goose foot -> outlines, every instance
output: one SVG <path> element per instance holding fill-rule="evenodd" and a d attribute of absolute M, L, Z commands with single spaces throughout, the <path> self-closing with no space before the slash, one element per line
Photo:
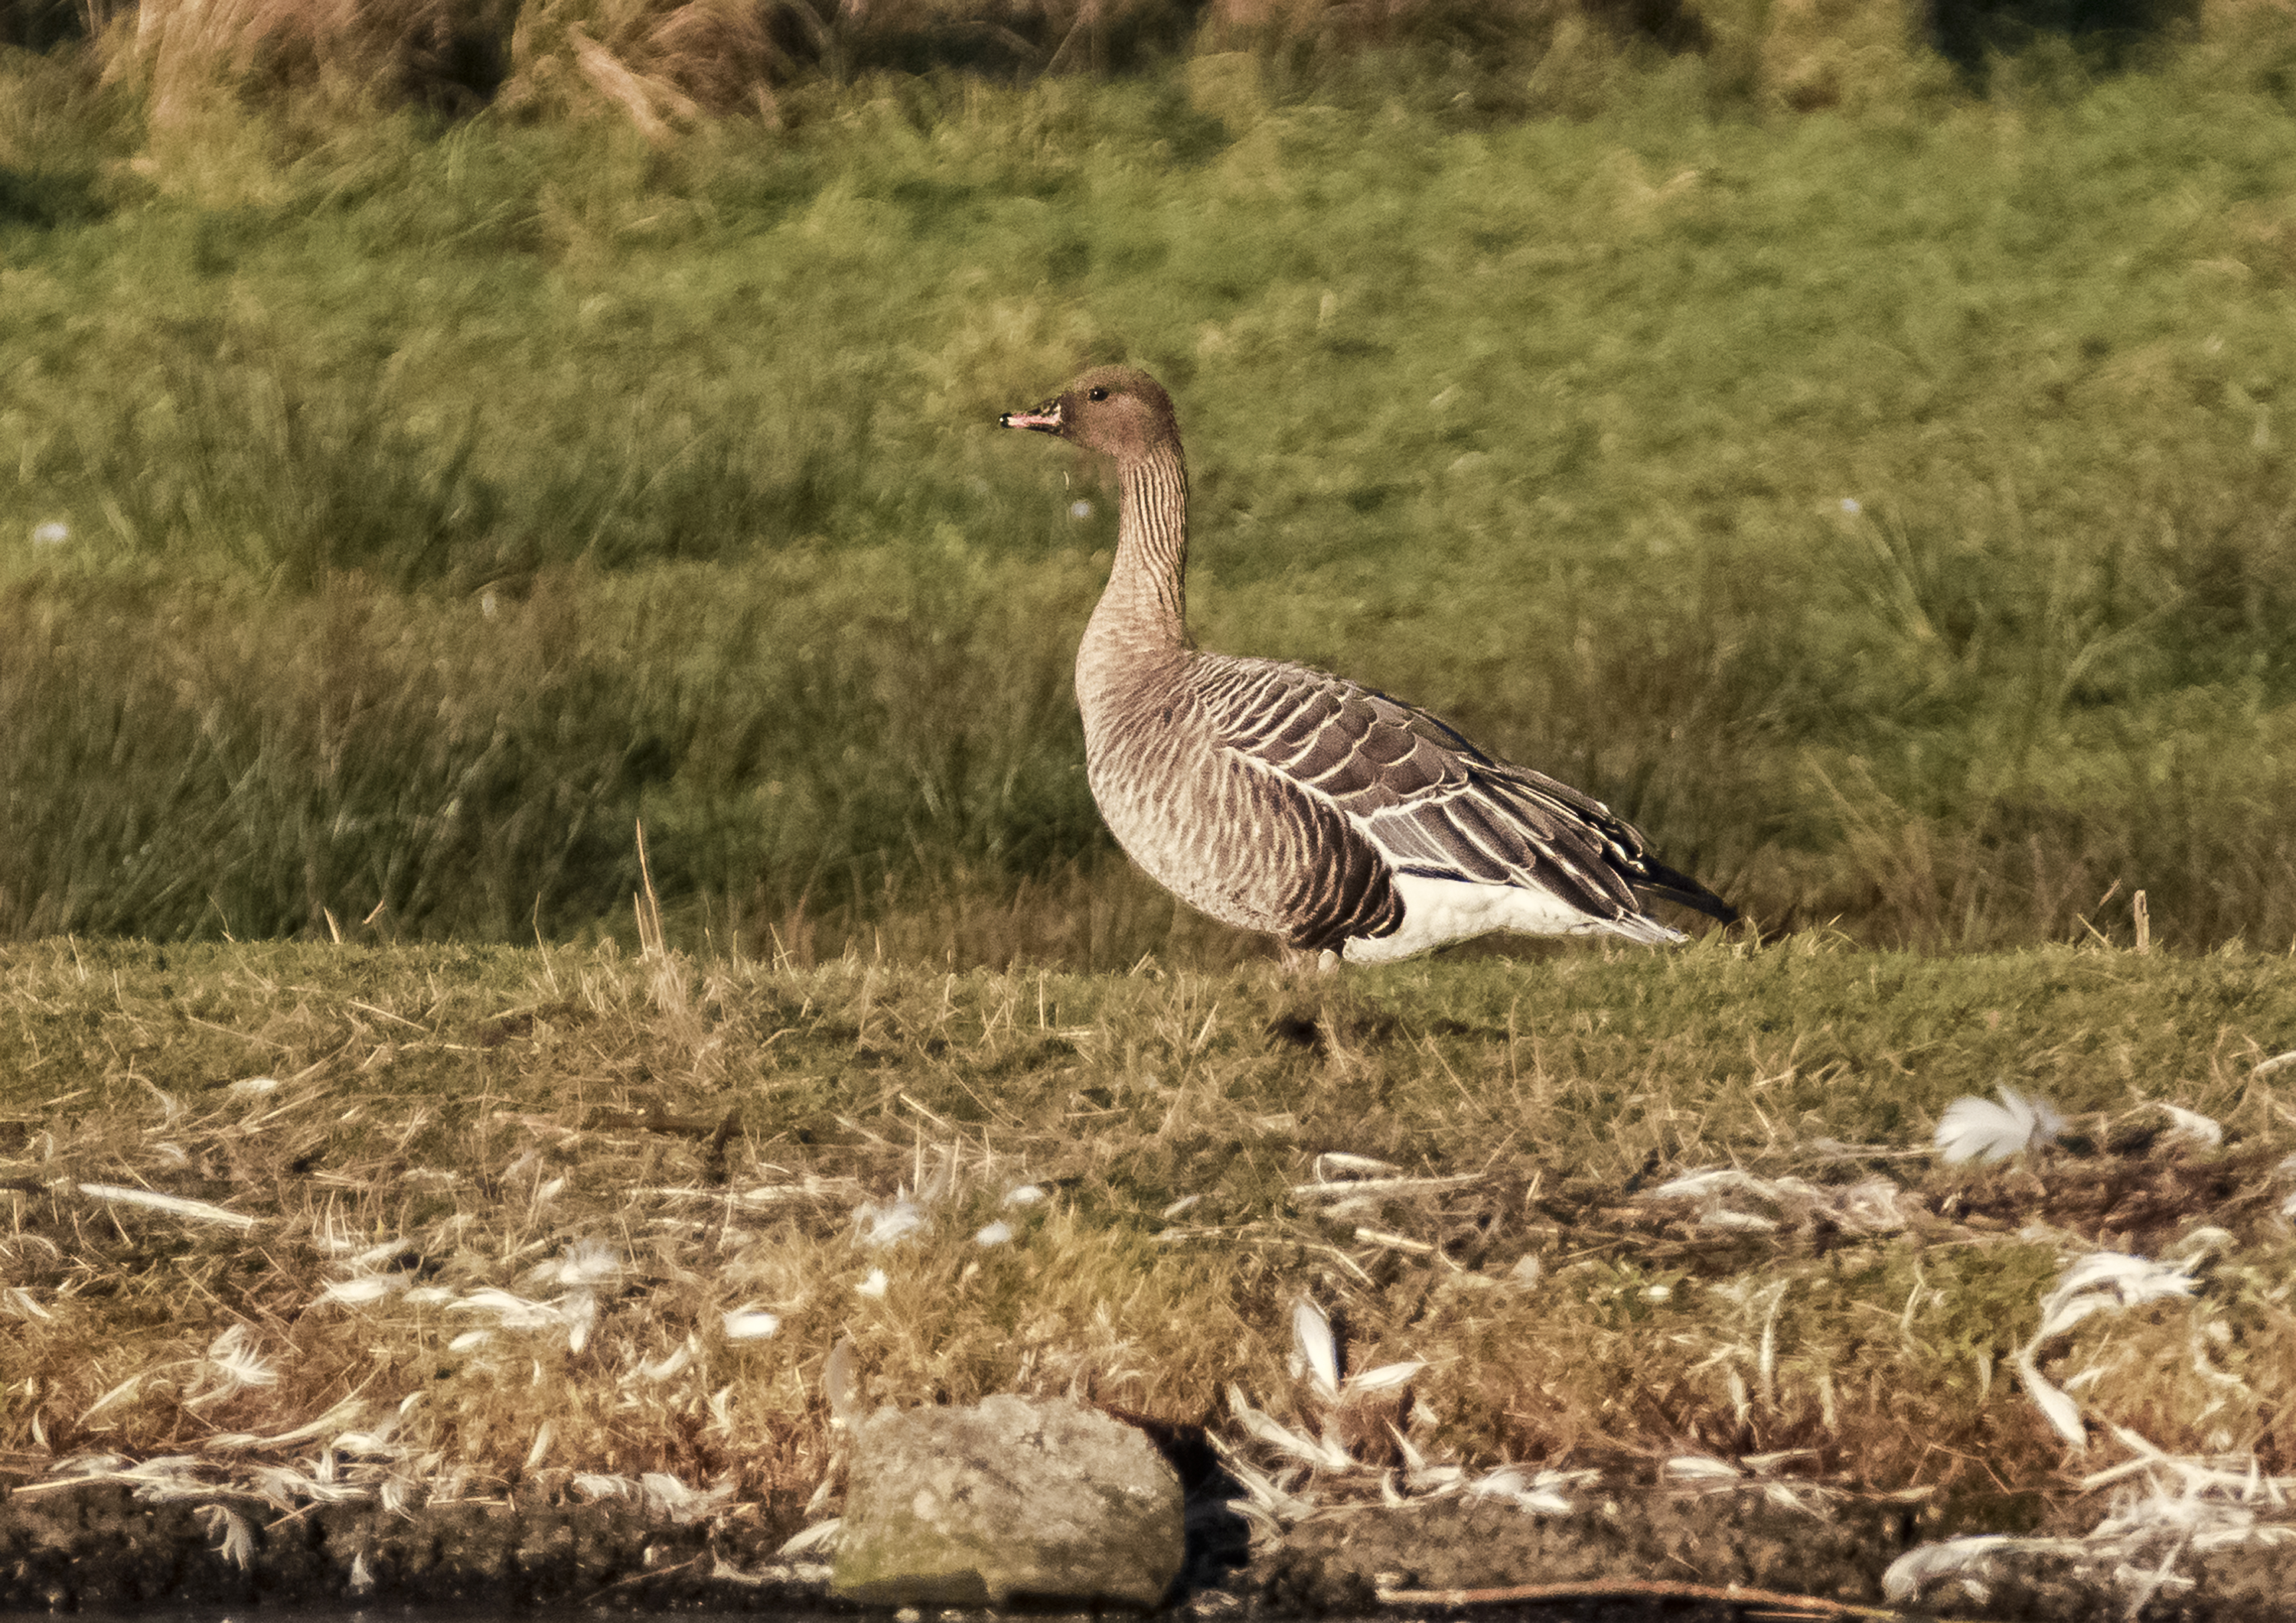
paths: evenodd
<path fill-rule="evenodd" d="M 1310 950 L 1283 945 L 1279 947 L 1279 963 L 1287 976 L 1327 975 L 1337 973 L 1341 962 L 1340 954 L 1334 949 Z"/>

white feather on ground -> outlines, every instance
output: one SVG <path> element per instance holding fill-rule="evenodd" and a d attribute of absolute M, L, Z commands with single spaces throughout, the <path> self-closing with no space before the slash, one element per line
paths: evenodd
<path fill-rule="evenodd" d="M 1956 1099 L 1948 1108 L 1936 1128 L 1935 1142 L 1941 1157 L 1948 1163 L 2001 1160 L 2031 1148 L 2054 1143 L 2064 1126 L 2063 1118 L 2043 1100 L 2026 1096 L 2005 1085 L 1998 1087 L 1999 1105 L 1971 1095 Z"/>

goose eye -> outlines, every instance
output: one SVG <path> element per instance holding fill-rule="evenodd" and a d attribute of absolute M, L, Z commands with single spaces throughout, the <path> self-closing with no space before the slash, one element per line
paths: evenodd
<path fill-rule="evenodd" d="M 1107 388 L 1095 386 L 1087 391 L 1087 398 L 1093 401 L 1104 401 L 1108 397 Z"/>

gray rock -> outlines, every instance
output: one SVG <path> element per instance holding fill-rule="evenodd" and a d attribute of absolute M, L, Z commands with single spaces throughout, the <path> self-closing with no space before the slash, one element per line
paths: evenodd
<path fill-rule="evenodd" d="M 880 1410 L 859 1426 L 832 1582 L 832 1595 L 871 1604 L 999 1605 L 1016 1595 L 1112 1601 L 1152 1608 L 1160 1603 L 1182 1567 L 1184 1538 L 1183 1493 L 1176 1473 L 1139 1430 L 1071 1401 L 1031 1399 L 1006 1394 L 972 1408 Z"/>

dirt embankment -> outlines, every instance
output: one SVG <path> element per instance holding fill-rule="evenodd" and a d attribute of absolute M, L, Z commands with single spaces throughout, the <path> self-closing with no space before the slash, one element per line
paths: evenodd
<path fill-rule="evenodd" d="M 2070 1621 L 2124 1614 L 2184 1623 L 2266 1623 L 2296 1619 L 2296 1548 L 2255 1544 L 2187 1561 L 2196 1582 L 2177 1593 L 2156 1592 L 2132 1614 L 2126 1578 L 2056 1554 L 1997 1560 L 1978 1581 L 1901 1614 L 1881 1606 L 1881 1573 L 1926 1530 L 1929 1516 L 1902 1503 L 1847 1502 L 1814 1513 L 1754 1493 L 1688 1494 L 1646 1488 L 1635 1495 L 1592 1496 L 1571 1515 L 1534 1516 L 1508 1504 L 1457 1500 L 1328 1510 L 1253 1546 L 1242 1523 L 1202 1500 L 1191 1519 L 1190 1564 L 1171 1605 L 1201 1619 L 1462 1612 L 1529 1619 L 1697 1619 L 1926 1616 Z M 826 1598 L 827 1563 L 779 1558 L 797 1507 L 735 1506 L 726 1515 L 679 1526 L 614 1502 L 572 1505 L 532 1497 L 438 1504 L 396 1514 L 372 1504 L 321 1505 L 269 1519 L 215 1503 L 138 1503 L 126 1485 L 102 1483 L 18 1494 L 0 1504 L 0 1612 L 117 1612 L 202 1605 L 478 1607 L 507 1611 L 579 1606 L 632 1611 L 750 1611 L 796 1618 L 851 1614 Z"/>

